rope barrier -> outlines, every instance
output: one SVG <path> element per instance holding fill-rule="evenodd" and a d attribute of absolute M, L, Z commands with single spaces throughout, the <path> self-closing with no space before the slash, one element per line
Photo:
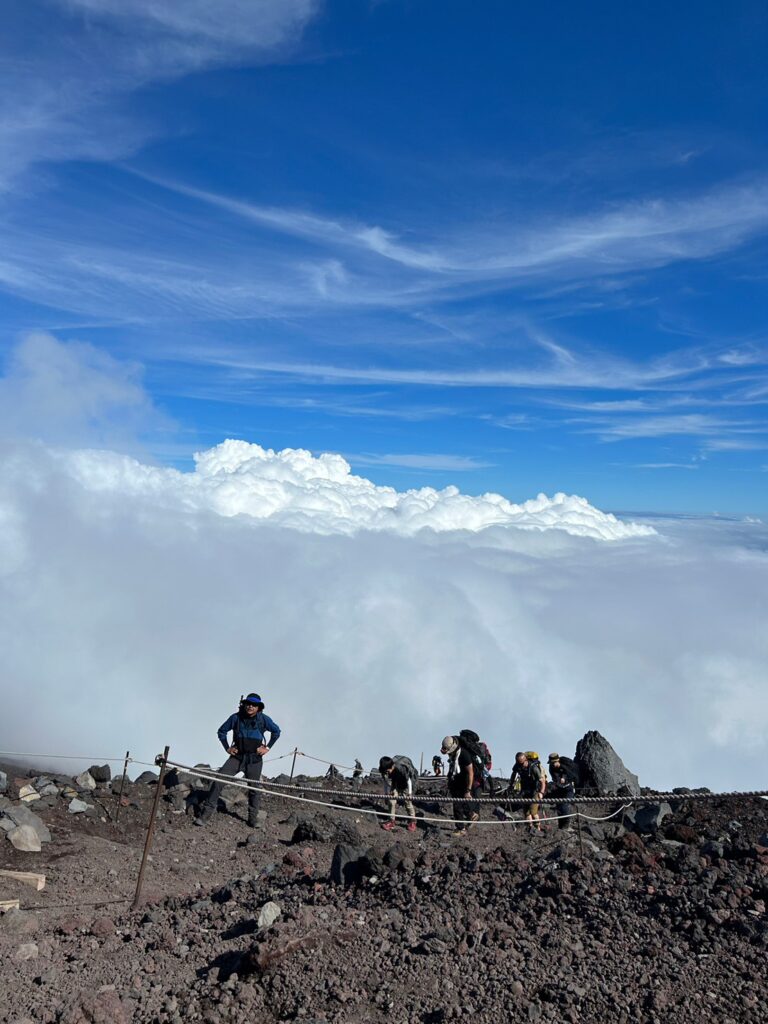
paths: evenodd
<path fill-rule="evenodd" d="M 219 782 L 226 778 L 226 785 L 244 789 L 257 789 L 269 796 L 356 814 L 365 814 L 379 818 L 392 819 L 391 812 L 338 804 L 300 796 L 295 793 L 273 793 L 264 788 L 261 780 L 238 779 L 232 776 L 223 776 L 219 773 L 203 771 L 168 760 L 167 764 L 185 773 Z M 509 826 L 533 826 L 529 819 L 477 820 L 471 822 L 467 820 L 423 815 L 419 820 L 441 824 L 457 824 L 466 827 L 480 825 Z M 545 818 L 539 819 L 542 823 L 546 821 L 557 821 L 580 816 L 591 821 L 607 821 L 623 812 L 630 805 L 626 803 L 605 817 L 593 817 L 579 812 L 563 815 L 549 815 Z M 410 815 L 394 813 L 395 819 L 413 820 Z M 386 794 L 371 794 L 379 799 L 392 800 L 393 796 Z M 345 795 L 354 799 L 360 797 L 354 793 Z M 454 801 L 452 797 L 450 802 L 463 802 L 460 798 Z M 408 797 L 415 803 L 418 798 Z M 297 787 L 303 791 L 310 787 Z M 313 788 L 312 792 L 324 792 Z M 531 804 L 530 800 L 520 802 Z M 469 804 L 475 801 L 467 800 Z"/>
<path fill-rule="evenodd" d="M 139 763 L 144 764 L 144 762 L 139 762 L 130 757 L 126 759 L 125 754 L 118 757 L 108 757 L 88 755 L 55 754 L 47 753 L 29 753 L 10 751 L 0 751 L 0 756 L 23 757 L 35 757 L 86 761 L 90 761 L 92 765 L 98 762 L 107 763 L 124 763 L 126 760 L 130 763 Z"/>
<path fill-rule="evenodd" d="M 768 791 L 753 791 L 722 794 L 704 793 L 677 794 L 668 792 L 650 794 L 638 797 L 613 796 L 545 797 L 534 802 L 543 804 L 586 804 L 623 802 L 627 804 L 655 802 L 659 800 L 724 799 L 740 799 L 767 796 Z M 336 796 L 351 799 L 363 797 L 370 800 L 391 800 L 389 794 L 350 791 L 297 784 L 290 785 L 262 779 L 246 781 L 256 787 L 260 787 L 265 792 L 272 790 L 295 792 L 298 788 L 303 792 L 311 792 L 327 796 Z M 234 776 L 226 775 L 211 769 L 207 770 L 169 761 L 169 765 L 189 774 L 230 785 L 246 780 L 237 780 Z M 503 804 L 518 806 L 534 803 L 533 797 L 501 795 L 494 797 L 472 797 L 473 802 L 498 805 Z M 463 798 L 448 796 L 419 796 L 414 794 L 411 798 L 413 802 L 452 803 Z"/>

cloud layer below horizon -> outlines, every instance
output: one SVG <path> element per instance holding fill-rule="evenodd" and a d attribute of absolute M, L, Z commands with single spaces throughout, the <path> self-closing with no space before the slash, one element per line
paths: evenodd
<path fill-rule="evenodd" d="M 644 784 L 742 788 L 762 773 L 768 708 L 763 682 L 768 645 L 763 614 L 768 540 L 763 524 L 665 523 L 657 533 L 633 531 L 609 544 L 596 539 L 595 525 L 612 522 L 585 502 L 575 507 L 594 527 L 586 537 L 549 525 L 558 502 L 510 506 L 499 525 L 478 525 L 467 510 L 487 515 L 485 500 L 431 491 L 432 509 L 402 516 L 395 491 L 388 507 L 370 482 L 351 477 L 344 459 L 227 443 L 201 456 L 194 475 L 148 466 L 111 452 L 61 451 L 20 440 L 3 448 L 0 458 L 0 668 L 6 684 L 1 748 L 115 755 L 127 748 L 146 759 L 168 742 L 179 759 L 219 762 L 215 731 L 245 689 L 258 688 L 285 733 L 281 745 L 347 763 L 356 755 L 370 763 L 383 752 L 432 753 L 444 733 L 471 726 L 484 735 L 503 768 L 521 746 L 572 751 L 579 736 L 594 727 L 606 734 Z M 368 528 L 401 515 L 406 529 Z M 431 515 L 441 529 L 414 531 L 416 522 Z M 272 494 L 279 514 L 263 515 L 265 495 Z M 334 511 L 328 489 L 334 483 L 341 493 Z M 344 487 L 351 487 L 356 500 L 343 504 Z"/>

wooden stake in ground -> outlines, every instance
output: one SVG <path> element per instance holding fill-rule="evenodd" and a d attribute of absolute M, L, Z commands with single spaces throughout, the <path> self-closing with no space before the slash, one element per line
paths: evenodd
<path fill-rule="evenodd" d="M 117 824 L 119 819 L 120 810 L 127 773 L 127 769 L 130 756 L 130 751 L 126 751 L 123 770 L 119 790 L 116 801 L 115 824 Z"/>
<path fill-rule="evenodd" d="M 156 815 L 168 760 L 169 747 L 166 746 L 162 755 L 158 755 L 154 763 L 160 765 L 160 772 L 154 797 L 147 829 L 147 833 L 132 907 L 134 910 L 139 906 L 146 864 L 153 837 Z"/>
<path fill-rule="evenodd" d="M 30 872 L 23 872 L 4 869 L 0 871 L 0 877 L 4 877 L 16 880 L 24 884 L 32 886 L 36 891 L 40 891 L 45 887 L 46 881 L 46 876 L 42 874 Z"/>

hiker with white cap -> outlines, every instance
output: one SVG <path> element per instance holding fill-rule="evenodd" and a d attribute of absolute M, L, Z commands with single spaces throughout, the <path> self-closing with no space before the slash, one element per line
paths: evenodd
<path fill-rule="evenodd" d="M 454 797 L 453 815 L 457 825 L 453 835 L 457 837 L 465 835 L 468 827 L 479 819 L 479 804 L 473 798 L 474 791 L 479 787 L 480 781 L 476 776 L 474 760 L 469 751 L 462 745 L 458 736 L 445 736 L 442 742 L 441 753 L 448 756 L 448 767 L 447 778 L 449 794 Z"/>
<path fill-rule="evenodd" d="M 238 711 L 232 714 L 220 727 L 217 734 L 229 757 L 219 770 L 222 775 L 235 776 L 242 772 L 248 780 L 257 781 L 261 778 L 264 756 L 280 736 L 280 728 L 271 718 L 264 714 L 264 702 L 258 693 L 250 693 L 245 697 L 241 697 Z M 211 787 L 199 815 L 195 820 L 196 825 L 205 825 L 216 811 L 219 797 L 225 783 L 216 781 Z M 257 827 L 261 793 L 257 786 L 248 790 L 249 809 L 248 824 L 253 828 Z M 265 740 L 267 731 L 270 735 L 269 743 Z M 227 738 L 232 732 L 232 744 Z"/>

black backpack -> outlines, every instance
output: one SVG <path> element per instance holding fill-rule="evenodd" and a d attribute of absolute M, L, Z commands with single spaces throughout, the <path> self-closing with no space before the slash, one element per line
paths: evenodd
<path fill-rule="evenodd" d="M 466 729 L 460 731 L 458 739 L 462 748 L 470 754 L 474 768 L 474 774 L 481 787 L 484 787 L 490 761 L 490 753 L 487 747 L 480 739 L 478 734 L 472 730 Z"/>

